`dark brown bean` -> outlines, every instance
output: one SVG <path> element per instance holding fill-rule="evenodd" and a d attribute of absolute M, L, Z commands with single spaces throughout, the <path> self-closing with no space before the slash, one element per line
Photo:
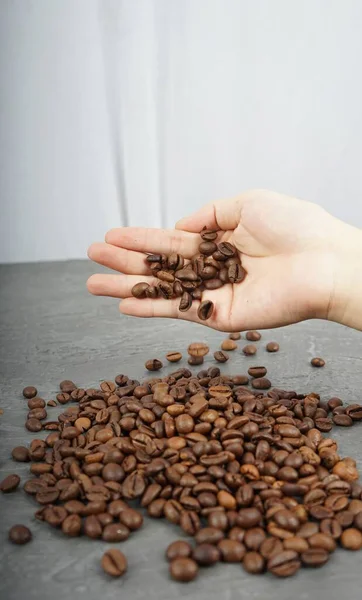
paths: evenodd
<path fill-rule="evenodd" d="M 123 576 L 126 571 L 128 567 L 127 560 L 124 554 L 120 550 L 116 549 L 108 549 L 104 554 L 101 561 L 101 565 L 104 571 L 109 575 L 113 577 L 119 577 Z"/>

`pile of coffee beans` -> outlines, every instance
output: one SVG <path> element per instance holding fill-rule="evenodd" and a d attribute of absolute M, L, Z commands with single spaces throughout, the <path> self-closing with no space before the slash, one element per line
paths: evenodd
<path fill-rule="evenodd" d="M 247 274 L 240 262 L 239 254 L 234 245 L 228 242 L 217 243 L 218 232 L 204 228 L 200 234 L 201 240 L 197 254 L 189 261 L 179 254 L 173 253 L 168 256 L 164 254 L 151 254 L 147 256 L 146 262 L 158 282 L 153 285 L 143 282 L 137 283 L 132 289 L 132 295 L 137 298 L 155 298 L 160 297 L 168 299 L 180 298 L 179 311 L 185 311 L 189 310 L 194 300 L 199 300 L 198 315 L 199 319 L 205 321 L 212 316 L 214 309 L 213 301 L 207 300 L 202 301 L 203 291 L 217 289 L 228 283 L 241 283 Z"/>
<path fill-rule="evenodd" d="M 355 460 L 339 455 L 336 441 L 324 435 L 335 425 L 350 426 L 362 420 L 362 404 L 345 405 L 335 396 L 324 403 L 316 393 L 303 394 L 270 387 L 265 366 L 251 366 L 248 371 L 254 389 L 247 388 L 249 377 L 245 375 L 221 375 L 219 367 L 213 366 L 194 375 L 188 368 L 181 368 L 164 377 L 154 377 L 141 382 L 121 373 L 112 381 L 103 381 L 98 388 L 79 389 L 71 380 L 62 381 L 57 400 L 68 405 L 56 420 L 46 421 L 46 412 L 35 387 L 26 387 L 22 393 L 31 405 L 26 424 L 28 431 L 48 431 L 46 440 L 34 438 L 29 445 L 13 448 L 12 456 L 15 461 L 30 463 L 31 478 L 24 484 L 24 490 L 40 505 L 35 517 L 71 537 L 82 535 L 112 543 L 123 542 L 143 525 L 143 514 L 132 506 L 135 500 L 150 518 L 164 518 L 178 527 L 195 542 L 175 541 L 166 551 L 171 577 L 178 581 L 190 581 L 196 577 L 200 568 L 220 562 L 238 562 L 251 574 L 269 572 L 279 577 L 292 576 L 301 567 L 319 567 L 326 563 L 338 545 L 349 550 L 362 549 L 362 492 Z M 112 576 L 121 576 L 127 570 L 127 559 L 118 549 L 106 551 L 102 559 L 103 570 Z M 30 541 L 32 533 L 22 525 L 16 525 L 9 531 L 9 539 L 18 545 Z M 188 347 L 189 361 L 202 359 L 210 350 L 205 343 L 193 343 Z M 9 475 L 0 485 L 4 493 L 15 492 L 19 484 L 18 475 Z"/>

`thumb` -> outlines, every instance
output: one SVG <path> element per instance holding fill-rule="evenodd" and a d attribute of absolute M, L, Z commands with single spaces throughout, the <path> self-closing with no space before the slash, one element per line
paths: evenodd
<path fill-rule="evenodd" d="M 240 221 L 241 211 L 245 199 L 244 195 L 235 198 L 215 201 L 204 206 L 192 215 L 183 218 L 176 223 L 175 228 L 186 231 L 198 233 L 205 227 L 208 229 L 225 230 L 234 230 L 238 225 Z"/>

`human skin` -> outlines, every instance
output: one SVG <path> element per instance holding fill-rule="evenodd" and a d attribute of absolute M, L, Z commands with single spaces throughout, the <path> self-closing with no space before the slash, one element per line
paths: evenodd
<path fill-rule="evenodd" d="M 178 318 L 200 323 L 221 331 L 238 331 L 278 327 L 313 318 L 328 319 L 362 330 L 362 231 L 337 219 L 315 204 L 265 190 L 251 190 L 231 199 L 212 202 L 190 216 L 179 220 L 174 230 L 149 229 L 133 227 L 112 229 L 106 234 L 104 243 L 93 243 L 87 253 L 92 260 L 113 270 L 118 273 L 92 275 L 86 283 L 91 294 L 121 298 L 120 311 L 125 314 L 140 317 L 155 317 Z M 196 314 L 199 302 L 195 302 L 187 313 L 178 311 L 179 299 L 136 299 L 131 296 L 132 287 L 139 281 L 154 282 L 145 261 L 146 253 L 165 253 L 178 252 L 188 259 L 197 253 L 200 240 L 199 232 L 205 227 L 219 230 L 218 241 L 228 241 L 236 246 L 248 275 L 242 283 L 225 285 L 220 289 L 203 291 L 203 299 L 210 299 L 216 305 L 212 317 L 206 321 L 201 321 Z"/>

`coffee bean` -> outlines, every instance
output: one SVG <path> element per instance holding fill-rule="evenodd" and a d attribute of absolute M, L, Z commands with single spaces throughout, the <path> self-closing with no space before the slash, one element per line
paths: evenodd
<path fill-rule="evenodd" d="M 212 241 L 204 241 L 200 243 L 199 248 L 199 252 L 204 255 L 208 256 L 214 253 L 217 249 L 217 245 Z"/>
<path fill-rule="evenodd" d="M 208 241 L 214 241 L 217 237 L 217 231 L 213 230 L 210 230 L 205 227 L 201 232 L 200 235 L 203 240 Z"/>
<path fill-rule="evenodd" d="M 0 483 L 0 490 L 4 493 L 9 493 L 15 491 L 19 485 L 20 481 L 20 477 L 16 474 L 11 474 L 4 478 Z"/>
<path fill-rule="evenodd" d="M 28 462 L 30 459 L 29 452 L 27 448 L 23 446 L 18 446 L 12 449 L 12 459 L 18 462 Z"/>
<path fill-rule="evenodd" d="M 239 283 L 243 281 L 245 279 L 246 275 L 247 274 L 245 269 L 238 263 L 234 263 L 228 267 L 228 275 L 229 281 L 233 284 Z"/>
<path fill-rule="evenodd" d="M 208 319 L 212 316 L 214 309 L 214 303 L 209 300 L 205 300 L 200 303 L 197 314 L 198 314 L 199 319 L 203 320 L 203 321 Z"/>
<path fill-rule="evenodd" d="M 267 560 L 276 554 L 280 554 L 283 550 L 283 543 L 278 538 L 274 537 L 269 537 L 264 540 L 261 544 L 259 550 L 263 558 Z M 308 543 L 307 546 L 308 549 Z"/>
<path fill-rule="evenodd" d="M 356 528 L 360 531 L 362 531 L 362 511 L 354 516 L 354 521 L 353 523 Z"/>
<path fill-rule="evenodd" d="M 311 548 L 322 548 L 329 552 L 333 552 L 336 548 L 336 543 L 332 536 L 324 533 L 317 533 L 307 539 L 309 544 Z"/>
<path fill-rule="evenodd" d="M 349 528 L 344 530 L 341 536 L 340 540 L 341 544 L 345 549 L 352 550 L 360 550 L 362 547 L 362 534 L 360 530 L 356 528 Z"/>
<path fill-rule="evenodd" d="M 50 400 L 47 402 L 47 406 L 51 407 L 55 407 L 57 406 L 57 402 L 54 400 Z"/>
<path fill-rule="evenodd" d="M 146 258 L 146 263 L 157 263 L 155 262 L 165 263 L 167 259 L 167 257 L 163 254 L 149 254 Z"/>
<path fill-rule="evenodd" d="M 169 283 L 173 283 L 175 279 L 175 276 L 171 273 L 167 271 L 163 270 L 159 270 L 156 275 L 158 279 Z"/>
<path fill-rule="evenodd" d="M 156 359 L 151 359 L 145 362 L 145 368 L 150 371 L 155 371 L 160 370 L 163 366 L 162 362 L 160 360 Z"/>
<path fill-rule="evenodd" d="M 346 409 L 346 414 L 350 417 L 351 417 L 353 421 L 358 421 L 362 420 L 362 405 L 356 404 L 350 404 Z"/>
<path fill-rule="evenodd" d="M 257 350 L 256 346 L 251 344 L 247 345 L 242 348 L 243 353 L 247 356 L 251 356 L 256 354 Z"/>
<path fill-rule="evenodd" d="M 191 308 L 192 304 L 192 296 L 187 291 L 183 291 L 180 301 L 179 305 L 179 309 L 181 312 L 185 312 L 189 310 Z"/>
<path fill-rule="evenodd" d="M 143 523 L 143 518 L 141 513 L 131 508 L 128 508 L 120 512 L 119 518 L 120 522 L 127 527 L 131 531 L 139 529 Z"/>
<path fill-rule="evenodd" d="M 257 366 L 255 367 L 250 367 L 248 370 L 248 374 L 252 377 L 256 378 L 260 378 L 265 376 L 267 372 L 267 369 L 263 366 Z"/>
<path fill-rule="evenodd" d="M 28 399 L 35 398 L 33 397 L 37 396 L 38 391 L 37 390 L 34 386 L 28 386 L 23 389 L 23 396 Z"/>
<path fill-rule="evenodd" d="M 166 299 L 171 299 L 173 296 L 173 285 L 167 282 L 163 281 L 159 281 L 157 285 L 158 291 L 158 295 Z"/>
<path fill-rule="evenodd" d="M 130 534 L 130 530 L 124 524 L 120 523 L 112 523 L 105 526 L 102 533 L 102 539 L 107 542 L 120 542 L 128 539 Z M 121 512 L 120 518 L 122 514 Z"/>
<path fill-rule="evenodd" d="M 311 365 L 315 367 L 321 367 L 325 366 L 325 362 L 324 359 L 320 358 L 321 357 L 316 357 L 311 360 Z"/>
<path fill-rule="evenodd" d="M 41 421 L 38 421 L 40 420 L 33 418 L 29 418 L 25 423 L 25 427 L 31 432 L 37 432 L 41 431 L 42 427 Z"/>
<path fill-rule="evenodd" d="M 191 356 L 198 357 L 202 357 L 209 353 L 209 347 L 204 343 L 203 343 L 196 342 L 189 345 L 187 350 L 189 355 Z"/>
<path fill-rule="evenodd" d="M 335 425 L 346 427 L 349 427 L 353 425 L 353 421 L 351 417 L 349 415 L 345 414 L 337 414 L 335 415 L 334 415 L 332 420 Z"/>
<path fill-rule="evenodd" d="M 153 285 L 149 285 L 145 291 L 145 297 L 153 299 L 158 298 L 159 294 L 159 291 L 157 286 Z M 175 289 L 175 285 L 174 287 L 174 291 L 175 295 L 177 295 Z"/>
<path fill-rule="evenodd" d="M 59 385 L 61 391 L 65 393 L 69 393 L 69 394 L 74 390 L 75 390 L 77 386 L 76 386 L 74 382 L 70 380 L 63 380 Z"/>
<path fill-rule="evenodd" d="M 219 252 L 220 253 L 226 258 L 228 258 L 233 257 L 237 255 L 237 250 L 234 245 L 228 242 L 222 242 L 218 244 L 217 248 Z"/>
<path fill-rule="evenodd" d="M 227 351 L 232 351 L 238 348 L 238 346 L 235 341 L 234 341 L 230 339 L 224 339 L 221 345 L 221 349 Z"/>
<path fill-rule="evenodd" d="M 203 356 L 194 356 L 190 355 L 188 359 L 188 364 L 190 364 L 192 366 L 199 365 L 203 364 L 204 360 Z"/>
<path fill-rule="evenodd" d="M 105 573 L 113 577 L 120 577 L 124 575 L 127 570 L 128 566 L 126 557 L 120 550 L 112 548 L 106 551 L 103 555 L 101 561 L 101 565 Z"/>
<path fill-rule="evenodd" d="M 207 280 L 204 281 L 204 287 L 208 290 L 215 290 L 220 288 L 224 285 L 223 284 L 222 280 L 216 277 L 217 278 L 214 278 Z"/>
<path fill-rule="evenodd" d="M 67 516 L 68 514 L 63 506 L 54 506 L 50 505 L 40 510 L 44 510 L 44 520 L 50 525 L 54 527 L 59 527 Z"/>
<path fill-rule="evenodd" d="M 233 340 L 236 341 L 234 340 L 239 340 L 241 338 L 241 334 L 238 332 L 234 332 L 229 334 L 229 339 Z"/>
<path fill-rule="evenodd" d="M 26 526 L 22 525 L 13 525 L 9 531 L 8 536 L 8 540 L 15 544 L 22 545 L 28 543 L 32 538 L 32 534 L 30 530 Z"/>
<path fill-rule="evenodd" d="M 217 351 L 215 352 L 214 353 L 214 357 L 217 362 L 224 363 L 229 359 L 229 357 L 227 353 L 222 351 Z"/>
<path fill-rule="evenodd" d="M 248 341 L 252 341 L 253 342 L 258 341 L 261 339 L 261 335 L 258 331 L 252 330 L 246 332 L 245 336 Z"/>
<path fill-rule="evenodd" d="M 58 393 L 56 397 L 58 402 L 63 405 L 68 403 L 71 399 L 71 395 L 67 393 Z"/>
<path fill-rule="evenodd" d="M 275 342 L 268 342 L 266 346 L 266 350 L 271 353 L 280 351 L 279 350 L 279 344 Z"/>
<path fill-rule="evenodd" d="M 76 537 L 80 534 L 82 526 L 82 520 L 78 514 L 69 514 L 62 523 L 62 529 L 63 533 L 71 537 Z"/>
<path fill-rule="evenodd" d="M 267 569 L 274 575 L 281 577 L 286 577 L 294 575 L 297 572 L 301 565 L 298 555 L 298 553 L 292 550 L 286 550 L 272 556 L 268 561 L 267 565 Z"/>
<path fill-rule="evenodd" d="M 149 287 L 149 284 L 145 282 L 139 282 L 132 287 L 131 294 L 136 298 L 145 298 L 146 296 L 146 292 Z"/>
<path fill-rule="evenodd" d="M 261 378 L 252 379 L 251 384 L 254 389 L 261 390 L 269 389 L 271 387 L 271 383 L 270 380 L 264 377 L 259 377 Z"/>
<path fill-rule="evenodd" d="M 27 405 L 28 403 L 28 408 L 31 410 L 40 408 L 44 408 L 46 403 L 45 402 L 42 398 L 36 397 L 35 398 L 29 399 Z"/>
<path fill-rule="evenodd" d="M 169 352 L 166 354 L 166 358 L 168 361 L 173 363 L 178 362 L 182 359 L 182 354 L 179 352 Z"/>
<path fill-rule="evenodd" d="M 291 537 L 287 537 L 289 538 L 283 540 L 284 548 L 286 550 L 292 550 L 300 554 L 301 553 L 307 550 L 308 550 L 309 546 L 308 541 L 304 538 L 297 536 L 293 536 Z M 318 535 L 320 534 L 316 534 L 314 535 Z M 308 540 L 310 539 L 309 537 Z"/>
<path fill-rule="evenodd" d="M 192 557 L 198 565 L 203 566 L 210 566 L 214 564 L 219 561 L 220 557 L 220 553 L 219 549 L 215 546 L 209 543 L 201 543 L 195 547 L 192 553 Z"/>
<path fill-rule="evenodd" d="M 166 551 L 166 557 L 168 561 L 172 561 L 177 558 L 187 558 L 191 556 L 192 552 L 192 546 L 188 542 L 181 540 L 177 540 L 179 541 L 172 542 L 168 547 Z"/>
<path fill-rule="evenodd" d="M 259 553 L 254 551 L 246 552 L 246 553 L 243 559 L 243 566 L 246 571 L 251 574 L 258 574 L 264 572 L 265 563 L 263 557 Z"/>
<path fill-rule="evenodd" d="M 301 559 L 303 564 L 308 567 L 319 567 L 324 565 L 328 561 L 329 557 L 329 553 L 325 549 L 321 548 L 310 548 L 301 554 Z"/>
<path fill-rule="evenodd" d="M 217 547 L 220 552 L 221 560 L 225 562 L 241 562 L 245 556 L 246 550 L 244 545 L 236 540 L 228 539 L 223 539 L 218 543 Z"/>
<path fill-rule="evenodd" d="M 205 527 L 199 530 L 195 536 L 195 540 L 197 544 L 205 544 L 203 543 L 212 544 L 217 544 L 224 537 L 224 533 L 216 528 L 210 527 Z"/>
<path fill-rule="evenodd" d="M 102 535 L 102 528 L 101 524 L 96 516 L 92 515 L 85 517 L 85 519 L 83 525 L 83 530 L 86 536 L 92 539 L 97 539 L 101 537 Z"/>
<path fill-rule="evenodd" d="M 182 582 L 187 582 L 191 581 L 197 577 L 198 571 L 198 567 L 196 562 L 190 558 L 179 557 L 171 561 L 170 566 L 170 573 L 171 577 L 177 581 Z"/>

